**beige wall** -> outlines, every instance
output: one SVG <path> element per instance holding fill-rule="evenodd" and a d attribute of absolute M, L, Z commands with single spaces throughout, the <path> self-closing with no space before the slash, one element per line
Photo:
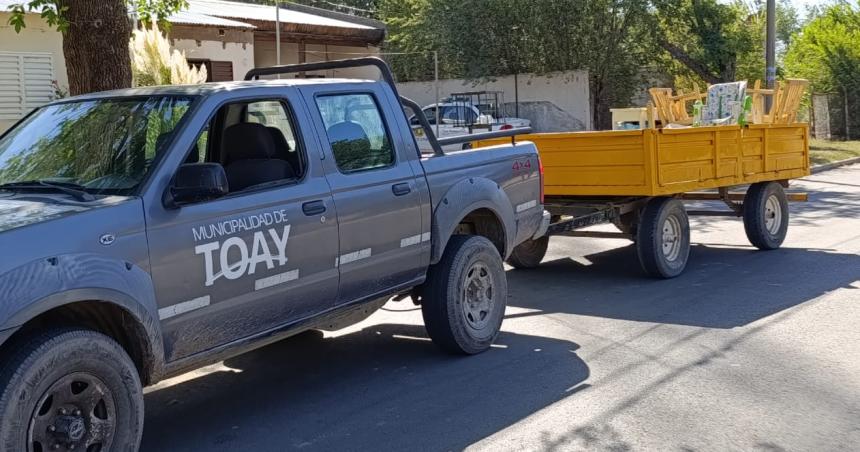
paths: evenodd
<path fill-rule="evenodd" d="M 254 67 L 254 47 L 252 43 L 215 42 L 211 41 L 201 41 L 182 39 L 173 39 L 171 41 L 174 48 L 184 52 L 186 58 L 191 59 L 207 59 L 215 61 L 228 61 L 232 62 L 234 80 L 242 80 L 246 72 Z"/>
<path fill-rule="evenodd" d="M 522 74 L 518 76 L 518 84 L 520 108 L 520 117 L 531 120 L 536 131 L 544 132 L 591 129 L 588 71 L 568 71 L 539 75 Z M 454 92 L 475 91 L 503 91 L 505 103 L 513 103 L 515 99 L 514 76 L 505 76 L 487 81 L 473 81 L 459 79 L 439 80 L 439 88 L 440 98 L 445 98 Z M 436 102 L 434 82 L 407 82 L 398 84 L 399 93 L 423 106 Z"/>
<path fill-rule="evenodd" d="M 11 14 L 3 12 L 0 15 L 0 52 L 31 52 L 48 53 L 52 55 L 53 78 L 57 81 L 62 89 L 67 90 L 68 85 L 65 62 L 62 50 L 62 35 L 50 26 L 36 14 L 28 14 L 25 21 L 26 27 L 20 33 L 16 33 L 13 27 L 7 24 Z M 6 130 L 15 121 L 8 121 L 0 120 L 0 132 Z"/>
<path fill-rule="evenodd" d="M 314 44 L 306 44 L 306 62 L 316 62 L 336 59 L 355 58 L 363 56 L 379 56 L 379 48 L 370 46 L 364 47 L 354 47 Z M 255 41 L 254 49 L 255 61 L 258 67 L 272 66 L 276 64 L 275 40 L 261 39 Z M 349 69 L 324 71 L 324 75 L 328 78 L 336 78 L 341 77 L 346 78 L 379 79 L 378 71 L 373 68 L 355 68 Z M 295 64 L 299 62 L 299 45 L 295 43 L 281 43 L 281 64 Z"/>

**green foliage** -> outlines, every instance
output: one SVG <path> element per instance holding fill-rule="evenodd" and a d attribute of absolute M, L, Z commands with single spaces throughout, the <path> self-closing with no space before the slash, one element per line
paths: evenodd
<path fill-rule="evenodd" d="M 645 0 L 406 0 L 377 0 L 378 14 L 389 26 L 385 52 L 403 52 L 403 55 L 389 55 L 388 59 L 400 80 L 427 80 L 433 77 L 433 51 L 438 51 L 441 77 L 478 79 L 528 72 L 540 73 L 578 69 L 589 69 L 596 123 L 601 123 L 600 112 L 608 113 L 609 105 L 625 105 L 639 81 L 639 68 L 646 58 L 640 44 L 645 28 L 641 19 L 646 16 L 648 4 Z"/>
<path fill-rule="evenodd" d="M 187 0 L 135 0 L 134 2 L 128 0 L 130 5 L 135 7 L 135 12 L 140 20 L 147 23 L 157 22 L 163 26 L 167 26 L 165 19 L 175 12 L 187 8 L 188 4 Z"/>
<path fill-rule="evenodd" d="M 814 91 L 837 91 L 860 92 L 860 7 L 846 3 L 837 3 L 822 10 L 818 16 L 810 21 L 794 38 L 785 58 L 786 69 L 789 75 L 809 79 Z"/>
<path fill-rule="evenodd" d="M 30 0 L 28 3 L 12 4 L 10 12 L 11 14 L 8 22 L 15 30 L 17 34 L 26 26 L 24 18 L 27 12 L 39 11 L 42 18 L 51 26 L 55 26 L 61 31 L 67 28 L 67 23 L 63 18 L 64 13 L 69 8 L 66 6 L 60 6 L 58 0 Z"/>
<path fill-rule="evenodd" d="M 29 12 L 39 12 L 41 16 L 50 26 L 57 27 L 60 32 L 65 31 L 68 26 L 66 15 L 69 7 L 61 0 L 30 0 L 23 3 L 12 4 L 8 22 L 18 33 L 26 26 L 25 15 Z M 126 0 L 129 7 L 135 7 L 135 11 L 139 18 L 145 22 L 150 22 L 154 20 L 161 22 L 167 17 L 177 11 L 188 6 L 186 0 Z"/>
<path fill-rule="evenodd" d="M 738 0 L 728 4 L 713 0 L 654 0 L 654 42 L 687 71 L 709 84 L 736 80 L 739 68 L 745 69 L 762 59 L 764 20 L 763 13 Z M 761 74 L 764 68 L 761 62 Z M 674 71 L 681 72 L 679 67 Z"/>

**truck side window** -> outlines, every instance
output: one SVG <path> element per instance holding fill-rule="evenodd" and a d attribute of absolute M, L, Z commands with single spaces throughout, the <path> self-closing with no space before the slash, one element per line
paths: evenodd
<path fill-rule="evenodd" d="M 371 94 L 340 94 L 320 96 L 315 99 L 321 114 L 336 163 L 341 172 L 345 173 L 383 168 L 392 165 L 395 160 L 394 153 L 389 136 L 377 103 Z"/>
<path fill-rule="evenodd" d="M 258 100 L 232 103 L 222 106 L 215 115 L 199 134 L 184 163 L 217 162 L 223 165 L 231 193 L 257 189 L 301 179 L 306 170 L 301 143 L 297 141 L 293 119 L 287 104 L 281 100 L 262 99 Z"/>
<path fill-rule="evenodd" d="M 278 129 L 287 142 L 289 152 L 296 153 L 296 142 L 295 135 L 286 112 L 280 102 L 276 101 L 262 101 L 248 104 L 246 112 L 247 115 L 246 122 L 260 123 L 266 126 Z"/>

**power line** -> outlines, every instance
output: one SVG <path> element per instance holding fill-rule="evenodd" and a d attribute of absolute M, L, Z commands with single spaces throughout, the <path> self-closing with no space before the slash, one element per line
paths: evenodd
<path fill-rule="evenodd" d="M 331 2 L 326 0 L 311 0 L 315 4 L 322 3 L 338 9 L 346 9 L 354 11 L 358 11 L 364 13 L 375 16 L 377 12 L 373 10 L 365 9 L 353 6 Z"/>
<path fill-rule="evenodd" d="M 357 55 L 366 56 L 371 52 L 350 52 L 328 51 L 322 51 L 306 50 L 302 53 L 317 54 L 327 54 L 350 55 Z M 376 52 L 376 54 L 381 55 L 417 55 L 415 54 L 428 55 L 433 54 L 433 51 L 419 51 L 417 52 Z"/>

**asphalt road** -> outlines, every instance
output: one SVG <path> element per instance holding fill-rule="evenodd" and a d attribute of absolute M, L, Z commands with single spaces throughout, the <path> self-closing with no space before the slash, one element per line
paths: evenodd
<path fill-rule="evenodd" d="M 691 263 L 684 275 L 668 282 L 643 278 L 629 242 L 606 239 L 553 238 L 549 255 L 538 270 L 508 272 L 510 295 L 506 319 L 497 346 L 482 355 L 464 358 L 442 355 L 426 338 L 419 313 L 408 301 L 391 304 L 358 326 L 333 334 L 312 332 L 147 389 L 143 451 L 270 451 L 313 450 L 408 451 L 482 450 L 815 451 L 860 449 L 860 165 L 814 175 L 792 187 L 810 191 L 812 202 L 792 205 L 789 236 L 782 250 L 761 253 L 748 244 L 740 221 L 714 218 L 693 220 Z"/>

